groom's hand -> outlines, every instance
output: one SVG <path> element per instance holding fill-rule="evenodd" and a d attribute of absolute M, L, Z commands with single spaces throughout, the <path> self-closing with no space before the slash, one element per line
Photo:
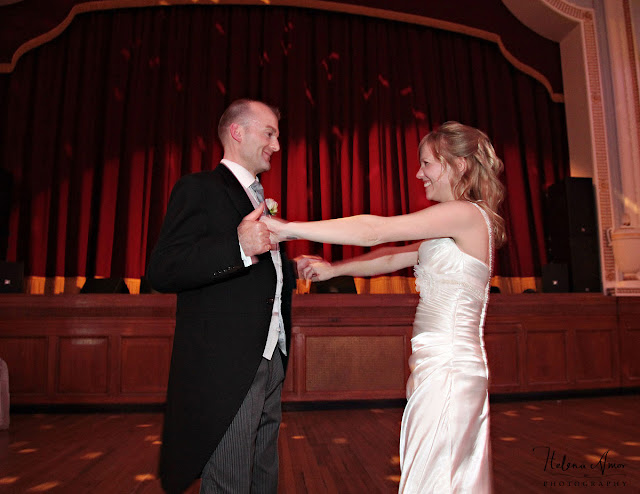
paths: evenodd
<path fill-rule="evenodd" d="M 274 248 L 270 241 L 270 233 L 266 225 L 259 221 L 264 209 L 264 203 L 261 203 L 256 209 L 243 218 L 237 228 L 238 238 L 243 251 L 248 256 L 253 256 L 264 253 Z"/>

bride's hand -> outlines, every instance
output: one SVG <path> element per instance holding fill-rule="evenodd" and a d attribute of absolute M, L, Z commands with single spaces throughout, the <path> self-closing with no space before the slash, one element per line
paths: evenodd
<path fill-rule="evenodd" d="M 317 256 L 303 255 L 295 258 L 298 274 L 298 276 L 302 279 L 314 281 L 324 281 L 330 279 L 335 276 L 333 265 L 324 259 Z"/>
<path fill-rule="evenodd" d="M 266 225 L 270 232 L 270 238 L 272 243 L 277 243 L 282 242 L 288 240 L 292 240 L 292 238 L 286 236 L 284 229 L 289 222 L 285 220 L 271 216 L 262 216 L 259 220 Z"/>

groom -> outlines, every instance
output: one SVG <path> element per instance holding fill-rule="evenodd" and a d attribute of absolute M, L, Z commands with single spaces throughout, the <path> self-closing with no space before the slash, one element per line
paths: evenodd
<path fill-rule="evenodd" d="M 276 493 L 278 480 L 278 435 L 281 418 L 281 391 L 289 352 L 291 295 L 295 280 L 291 264 L 277 246 L 271 246 L 266 226 L 258 220 L 263 211 L 264 196 L 257 176 L 271 168 L 271 155 L 279 150 L 278 110 L 256 100 L 237 100 L 230 105 L 219 120 L 218 133 L 224 149 L 224 158 L 214 170 L 185 176 L 177 182 L 172 192 L 159 240 L 152 253 L 146 275 L 157 291 L 177 293 L 177 311 L 160 461 L 160 474 L 163 488 L 170 493 L 182 493 L 197 477 L 202 476 L 201 493 L 226 492 Z"/>

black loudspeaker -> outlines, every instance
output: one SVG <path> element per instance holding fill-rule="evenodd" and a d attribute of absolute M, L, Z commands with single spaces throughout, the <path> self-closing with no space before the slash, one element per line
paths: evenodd
<path fill-rule="evenodd" d="M 0 258 L 5 258 L 7 253 L 7 247 L 9 236 L 9 218 L 12 193 L 11 192 L 13 180 L 12 176 L 7 170 L 0 169 Z"/>
<path fill-rule="evenodd" d="M 331 293 L 357 293 L 354 280 L 351 276 L 339 276 L 328 280 L 317 282 L 313 282 L 310 287 L 310 293 L 326 294 Z"/>
<path fill-rule="evenodd" d="M 141 280 L 139 293 L 142 294 L 151 294 L 160 293 L 153 289 L 153 288 L 148 280 L 144 277 L 142 277 Z"/>
<path fill-rule="evenodd" d="M 569 278 L 568 265 L 565 263 L 550 263 L 542 267 L 542 276 L 543 292 L 548 293 L 569 292 Z"/>
<path fill-rule="evenodd" d="M 24 263 L 0 261 L 0 293 L 22 293 L 23 291 Z"/>
<path fill-rule="evenodd" d="M 102 279 L 92 278 L 86 280 L 80 292 L 86 294 L 90 293 L 95 294 L 97 293 L 102 294 L 110 293 L 115 294 L 130 294 L 129 290 L 123 278 L 106 278 Z"/>
<path fill-rule="evenodd" d="M 597 292 L 601 290 L 596 209 L 593 185 L 591 178 L 578 178 L 570 177 L 549 187 L 547 192 L 545 212 L 547 231 L 547 248 L 548 258 L 551 263 L 567 264 L 568 269 L 568 291 L 577 292 Z"/>

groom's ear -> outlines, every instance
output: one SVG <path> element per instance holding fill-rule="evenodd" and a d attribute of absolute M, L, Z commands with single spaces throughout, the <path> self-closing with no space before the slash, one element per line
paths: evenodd
<path fill-rule="evenodd" d="M 242 141 L 242 127 L 237 123 L 232 123 L 229 127 L 229 132 L 231 136 L 235 141 L 240 142 Z"/>

